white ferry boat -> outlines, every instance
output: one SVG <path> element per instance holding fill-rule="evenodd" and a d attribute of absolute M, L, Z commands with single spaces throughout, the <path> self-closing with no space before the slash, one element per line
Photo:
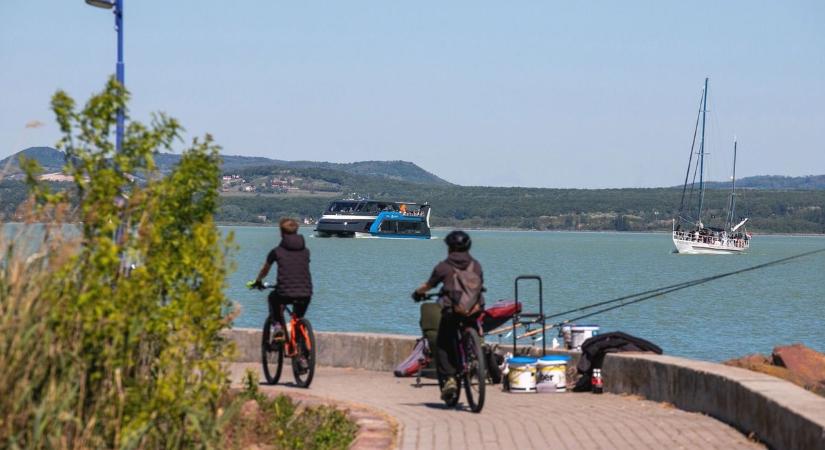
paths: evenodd
<path fill-rule="evenodd" d="M 317 223 L 315 233 L 316 237 L 367 237 L 388 238 L 427 239 L 431 238 L 430 225 L 430 205 L 426 203 L 420 204 L 409 202 L 380 201 L 376 200 L 339 200 L 331 203 Z"/>

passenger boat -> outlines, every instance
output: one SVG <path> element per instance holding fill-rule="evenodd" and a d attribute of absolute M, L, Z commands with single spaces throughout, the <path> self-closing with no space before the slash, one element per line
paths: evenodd
<path fill-rule="evenodd" d="M 705 189 L 704 178 L 705 134 L 707 107 L 708 78 L 706 78 L 700 104 L 700 108 L 697 118 L 678 216 L 673 219 L 672 239 L 677 253 L 694 254 L 728 254 L 741 253 L 749 248 L 751 235 L 743 227 L 749 218 L 744 218 L 735 225 L 735 173 L 737 145 L 734 137 L 734 152 L 732 185 L 726 220 L 723 227 L 706 227 L 702 219 Z M 695 166 L 693 159 L 697 133 L 701 122 L 701 131 L 699 149 Z M 698 174 L 699 181 L 698 191 L 694 201 L 695 181 Z M 694 166 L 692 181 L 689 182 L 692 166 Z M 693 217 L 693 206 L 695 202 L 697 206 Z"/>
<path fill-rule="evenodd" d="M 427 239 L 431 238 L 430 225 L 430 205 L 426 203 L 420 204 L 409 202 L 402 202 L 367 200 L 339 200 L 331 203 L 318 221 L 315 231 L 316 237 L 371 237 L 384 238 Z"/>

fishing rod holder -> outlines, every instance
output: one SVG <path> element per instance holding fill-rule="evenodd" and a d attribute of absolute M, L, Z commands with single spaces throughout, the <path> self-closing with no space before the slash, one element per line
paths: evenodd
<path fill-rule="evenodd" d="M 539 309 L 538 313 L 532 313 L 518 312 L 513 315 L 513 354 L 516 355 L 518 335 L 515 331 L 519 324 L 526 326 L 529 330 L 529 325 L 539 323 L 542 327 L 542 355 L 546 355 L 546 318 L 543 309 L 543 283 L 541 277 L 537 275 L 521 275 L 515 278 L 514 285 L 514 295 L 517 305 L 517 311 L 521 311 L 521 302 L 519 298 L 519 281 L 535 280 L 538 284 L 538 293 Z"/>

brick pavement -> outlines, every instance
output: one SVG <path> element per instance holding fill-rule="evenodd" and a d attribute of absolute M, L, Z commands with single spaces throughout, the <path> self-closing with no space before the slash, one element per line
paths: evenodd
<path fill-rule="evenodd" d="M 484 409 L 479 415 L 463 410 L 447 409 L 439 399 L 437 386 L 431 382 L 420 388 L 413 387 L 414 379 L 393 377 L 391 373 L 354 369 L 321 367 L 309 391 L 284 385 L 261 387 L 266 392 L 308 394 L 332 400 L 357 403 L 376 408 L 396 418 L 400 425 L 399 447 L 404 449 L 477 449 L 550 448 L 581 449 L 757 449 L 765 447 L 750 441 L 735 429 L 708 416 L 682 411 L 667 405 L 631 397 L 608 394 L 597 395 L 585 393 L 543 394 L 512 394 L 502 392 L 499 386 L 489 386 Z M 250 368 L 260 373 L 259 364 L 237 363 L 230 366 L 234 383 L 239 382 L 245 369 Z M 284 381 L 292 381 L 288 369 Z"/>

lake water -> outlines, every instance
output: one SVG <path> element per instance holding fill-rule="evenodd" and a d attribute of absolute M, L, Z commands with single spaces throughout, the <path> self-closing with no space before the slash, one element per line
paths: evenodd
<path fill-rule="evenodd" d="M 754 265 L 824 247 L 825 237 L 775 236 L 756 236 L 748 253 L 740 255 L 673 255 L 670 234 L 472 231 L 472 254 L 483 264 L 488 305 L 498 299 L 513 298 L 513 281 L 519 274 L 535 274 L 543 277 L 545 313 L 551 313 Z M 819 351 L 825 351 L 825 252 L 799 260 L 714 281 L 608 312 L 581 322 L 598 324 L 603 332 L 620 330 L 649 340 L 661 346 L 667 354 L 717 361 L 756 352 L 769 353 L 775 345 L 801 342 Z M 419 306 L 410 300 L 410 292 L 428 278 L 433 266 L 447 254 L 443 240 L 325 239 L 311 237 L 309 229 L 304 229 L 312 256 L 311 266 L 315 291 L 308 315 L 317 330 L 376 332 L 418 335 Z M 265 293 L 246 290 L 243 283 L 255 277 L 269 249 L 278 243 L 278 228 L 258 227 L 223 227 L 223 232 L 233 232 L 239 249 L 235 256 L 237 268 L 231 275 L 227 295 L 243 307 L 235 326 L 256 328 L 262 325 L 267 311 Z M 537 310 L 537 288 L 526 282 L 520 292 L 526 310 Z M 435 230 L 434 235 L 443 237 L 447 230 Z M 548 341 L 557 332 L 548 332 Z"/>

